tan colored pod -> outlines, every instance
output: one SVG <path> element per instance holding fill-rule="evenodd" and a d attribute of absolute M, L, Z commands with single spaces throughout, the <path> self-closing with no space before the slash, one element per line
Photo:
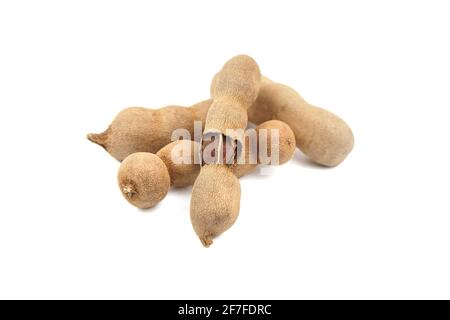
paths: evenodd
<path fill-rule="evenodd" d="M 161 149 L 156 155 L 163 161 L 167 168 L 170 176 L 171 184 L 174 187 L 184 187 L 192 185 L 200 172 L 201 164 L 200 156 L 201 148 L 200 143 L 190 140 L 179 140 L 171 143 Z"/>
<path fill-rule="evenodd" d="M 262 164 L 267 165 L 282 165 L 291 160 L 296 150 L 295 136 L 293 132 L 287 124 L 278 120 L 269 120 L 261 124 L 254 129 L 250 129 L 246 131 L 245 140 L 245 148 L 237 162 L 233 167 L 233 171 L 239 178 L 250 173 L 256 169 L 258 165 Z M 278 138 L 273 142 L 279 142 L 274 147 L 273 152 L 278 153 L 278 161 L 272 160 L 277 158 L 272 158 L 272 133 L 274 133 L 277 132 Z M 256 139 L 256 143 L 252 142 Z"/>
<path fill-rule="evenodd" d="M 100 145 L 117 160 L 121 161 L 131 154 L 138 152 L 144 152 L 155 153 L 162 148 L 171 142 L 171 137 L 174 130 L 183 128 L 188 130 L 193 138 L 194 134 L 194 121 L 200 121 L 204 122 L 208 110 L 211 104 L 212 100 L 205 100 L 191 107 L 169 106 L 159 109 L 151 109 L 140 107 L 132 107 L 125 109 L 119 113 L 105 132 L 98 134 L 88 134 L 87 138 L 91 141 Z"/>
<path fill-rule="evenodd" d="M 238 156 L 237 160 L 231 167 L 235 175 L 239 178 L 248 174 L 256 170 L 258 166 L 258 137 L 257 133 L 255 129 L 250 129 L 246 131 L 244 138 L 243 150 L 238 150 Z"/>
<path fill-rule="evenodd" d="M 239 181 L 233 172 L 231 166 L 224 164 L 223 159 L 228 164 L 234 164 L 236 157 L 236 142 L 242 145 L 242 141 L 247 124 L 247 110 L 256 99 L 259 89 L 261 75 L 257 64 L 250 56 L 240 55 L 229 60 L 215 76 L 211 84 L 211 95 L 213 102 L 207 114 L 203 136 L 206 141 L 213 136 L 215 140 L 214 144 L 222 148 L 221 152 L 214 151 L 216 159 L 221 164 L 208 163 L 203 166 L 198 177 L 194 183 L 191 200 L 191 219 L 194 229 L 204 246 L 212 245 L 212 239 L 232 226 L 236 220 L 239 212 L 240 200 L 240 186 Z M 230 145 L 230 141 L 221 141 L 225 137 L 232 138 L 231 143 L 232 151 L 230 155 L 224 147 Z M 207 150 L 209 145 L 202 144 Z M 235 133 L 229 133 L 231 129 Z M 205 161 L 204 154 L 202 160 Z"/>
<path fill-rule="evenodd" d="M 239 214 L 241 190 L 239 181 L 229 166 L 211 164 L 203 166 L 199 175 L 194 184 L 192 194 L 190 208 L 190 215 L 192 224 L 195 231 L 202 243 L 206 247 L 210 246 L 213 242 L 213 238 L 228 230 L 235 222 Z"/>
<path fill-rule="evenodd" d="M 267 78 L 263 77 L 261 83 L 261 88 L 257 100 L 248 111 L 249 121 L 259 124 L 265 121 L 275 119 L 283 121 L 289 125 L 295 134 L 297 146 L 302 151 L 313 161 L 324 166 L 335 166 L 342 162 L 352 150 L 354 143 L 353 133 L 347 124 L 337 116 L 330 112 L 321 108 L 314 106 L 308 103 L 293 89 L 287 86 L 271 81 Z"/>
<path fill-rule="evenodd" d="M 165 197 L 170 187 L 170 177 L 165 164 L 156 154 L 140 152 L 129 155 L 121 164 L 118 173 L 118 182 L 120 190 L 127 201 L 136 207 L 144 209 L 153 207 Z"/>
<path fill-rule="evenodd" d="M 246 109 L 250 107 L 256 99 L 260 88 L 261 75 L 259 67 L 255 60 L 249 56 L 245 55 L 239 55 L 232 58 L 226 62 L 221 70 L 216 74 L 211 82 L 210 91 L 211 96 L 213 100 L 226 99 L 236 100 L 239 102 L 240 106 Z"/>
<path fill-rule="evenodd" d="M 244 55 L 238 55 L 229 60 L 223 67 L 214 77 L 212 81 L 210 90 L 213 101 L 206 117 L 204 132 L 204 137 L 220 134 L 224 136 L 230 136 L 233 141 L 241 142 L 244 131 L 247 125 L 247 110 L 255 101 L 259 91 L 261 75 L 258 65 L 251 57 Z M 235 131 L 232 134 L 229 130 Z"/>
<path fill-rule="evenodd" d="M 296 147 L 296 141 L 294 133 L 290 127 L 284 122 L 277 120 L 269 120 L 256 127 L 256 130 L 258 134 L 258 160 L 259 164 L 270 165 L 281 165 L 286 163 L 293 157 Z M 272 163 L 273 153 L 278 154 L 278 163 Z M 263 159 L 263 154 L 268 156 L 268 159 Z M 261 148 L 265 148 L 265 153 L 262 152 Z M 276 134 L 278 138 L 271 136 Z M 274 143 L 272 146 L 272 139 Z"/>

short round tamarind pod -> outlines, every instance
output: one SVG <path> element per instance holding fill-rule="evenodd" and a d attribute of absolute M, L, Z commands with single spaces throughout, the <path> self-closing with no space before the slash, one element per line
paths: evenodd
<path fill-rule="evenodd" d="M 153 207 L 165 197 L 170 187 L 170 177 L 166 166 L 160 158 L 154 154 L 150 153 L 139 152 L 130 155 L 121 163 L 118 174 L 118 182 L 120 190 L 127 201 L 136 207 L 144 209 Z"/>
<path fill-rule="evenodd" d="M 268 165 L 281 165 L 286 163 L 293 157 L 296 147 L 296 141 L 294 133 L 290 127 L 284 122 L 277 120 L 269 120 L 256 127 L 256 130 L 258 134 L 258 160 L 259 164 Z M 264 156 L 267 155 L 267 158 Z"/>
<path fill-rule="evenodd" d="M 87 138 L 91 141 L 101 146 L 116 159 L 121 161 L 131 154 L 138 152 L 144 152 L 155 153 L 162 148 L 171 142 L 171 137 L 174 130 L 179 129 L 187 129 L 193 138 L 194 134 L 194 121 L 205 121 L 207 112 L 211 104 L 212 100 L 205 100 L 191 107 L 169 106 L 159 109 L 151 109 L 140 107 L 132 107 L 122 110 L 111 123 L 107 130 L 99 134 L 88 134 Z"/>
<path fill-rule="evenodd" d="M 206 247 L 210 246 L 213 242 L 213 238 L 221 234 L 230 228 L 235 222 L 239 214 L 241 189 L 239 181 L 229 166 L 217 164 L 210 164 L 202 167 L 199 175 L 195 182 L 193 187 L 190 208 L 190 216 L 193 227 L 202 244 Z"/>
<path fill-rule="evenodd" d="M 285 85 L 274 82 L 263 76 L 260 91 L 257 99 L 248 112 L 249 121 L 259 124 L 265 121 L 275 119 L 280 120 L 288 124 L 294 132 L 296 140 L 297 147 L 314 162 L 326 166 L 335 166 L 341 163 L 353 149 L 354 141 L 353 133 L 350 128 L 344 121 L 334 114 L 324 109 L 312 105 L 308 103 L 293 89 Z"/>
<path fill-rule="evenodd" d="M 172 187 L 186 187 L 194 184 L 195 180 L 200 172 L 201 164 L 201 144 L 191 140 L 178 140 L 167 145 L 157 152 L 157 156 L 164 162 L 168 170 Z"/>
<path fill-rule="evenodd" d="M 256 169 L 259 164 L 266 165 L 282 165 L 291 160 L 296 150 L 295 136 L 293 132 L 287 124 L 281 121 L 275 120 L 270 120 L 262 123 L 254 129 L 247 129 L 245 136 L 245 147 L 233 168 L 233 172 L 239 177 L 249 174 Z"/>

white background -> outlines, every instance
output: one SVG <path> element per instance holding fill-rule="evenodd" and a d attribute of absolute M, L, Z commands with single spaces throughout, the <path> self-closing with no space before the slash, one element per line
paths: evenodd
<path fill-rule="evenodd" d="M 0 139 L 2 148 L 0 163 L 0 298 L 190 298 L 194 299 L 237 298 L 450 298 L 449 118 L 450 114 L 450 12 L 447 1 L 163 1 L 2 1 L 0 7 Z M 236 224 L 208 249 L 203 248 L 192 229 L 189 217 L 190 190 L 173 190 L 154 210 L 142 211 L 131 206 L 122 198 L 115 179 L 119 163 L 99 147 L 84 139 L 88 132 L 102 132 L 120 109 L 133 105 L 157 108 L 170 104 L 189 105 L 209 97 L 209 81 L 228 59 L 243 52 L 257 59 L 263 74 L 297 89 L 308 101 L 337 113 L 353 128 L 356 146 L 346 161 L 334 169 L 317 168 L 299 153 L 287 165 L 274 169 L 271 176 L 252 175 L 241 179 L 242 195 L 240 216 Z"/>

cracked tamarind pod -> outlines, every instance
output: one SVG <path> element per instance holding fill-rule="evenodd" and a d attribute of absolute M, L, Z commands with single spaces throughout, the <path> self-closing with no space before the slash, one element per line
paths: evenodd
<path fill-rule="evenodd" d="M 255 101 L 259 92 L 261 75 L 258 65 L 251 57 L 244 55 L 238 55 L 228 61 L 218 73 L 214 77 L 211 83 L 210 91 L 213 101 L 207 113 L 203 135 L 204 140 L 214 140 L 216 144 L 225 146 L 222 151 L 228 164 L 232 162 L 235 155 L 234 153 L 238 144 L 242 144 L 243 135 L 248 123 L 247 110 Z M 221 162 L 218 156 L 215 160 Z"/>
<path fill-rule="evenodd" d="M 273 119 L 280 120 L 288 124 L 295 134 L 297 147 L 314 162 L 326 166 L 332 167 L 341 163 L 353 149 L 354 141 L 353 133 L 348 125 L 340 118 L 327 110 L 314 106 L 305 101 L 295 90 L 287 86 L 272 81 L 266 77 L 262 77 L 261 88 L 257 100 L 248 111 L 249 121 L 258 124 Z"/>
<path fill-rule="evenodd" d="M 259 91 L 261 74 L 257 64 L 250 56 L 240 55 L 229 60 L 215 76 L 211 85 L 211 96 L 213 101 L 206 118 L 203 138 L 212 135 L 220 141 L 227 137 L 227 141 L 231 140 L 232 150 L 231 154 L 225 154 L 223 149 L 216 153 L 216 163 L 207 162 L 201 169 L 200 173 L 193 186 L 190 209 L 190 216 L 193 227 L 202 244 L 207 247 L 213 243 L 213 238 L 228 230 L 235 222 L 239 214 L 240 202 L 240 184 L 232 168 L 236 154 L 236 143 L 243 144 L 242 137 L 236 132 L 239 130 L 244 131 L 247 125 L 247 110 L 255 101 Z M 218 154 L 224 154 L 224 159 Z M 232 164 L 228 165 L 231 159 Z"/>

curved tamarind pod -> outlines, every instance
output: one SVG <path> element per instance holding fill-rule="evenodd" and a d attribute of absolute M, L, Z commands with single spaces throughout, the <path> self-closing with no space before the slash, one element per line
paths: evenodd
<path fill-rule="evenodd" d="M 212 100 L 205 100 L 190 107 L 170 106 L 158 109 L 151 109 L 140 107 L 134 107 L 126 108 L 118 114 L 106 131 L 99 134 L 88 134 L 87 138 L 91 141 L 101 146 L 116 159 L 121 161 L 131 154 L 138 152 L 142 152 L 155 153 L 166 145 L 171 142 L 171 136 L 174 130 L 179 129 L 187 129 L 193 138 L 194 134 L 194 121 L 200 121 L 204 123 L 207 112 L 211 104 Z"/>
<path fill-rule="evenodd" d="M 354 139 L 353 134 L 349 126 L 340 118 L 327 110 L 314 106 L 308 103 L 293 89 L 287 86 L 272 81 L 263 76 L 261 83 L 261 88 L 257 100 L 248 111 L 249 121 L 258 124 L 265 121 L 275 119 L 280 120 L 288 124 L 294 132 L 296 139 L 297 147 L 309 157 L 313 161 L 319 164 L 332 167 L 337 165 L 343 161 L 352 150 L 354 143 Z"/>

